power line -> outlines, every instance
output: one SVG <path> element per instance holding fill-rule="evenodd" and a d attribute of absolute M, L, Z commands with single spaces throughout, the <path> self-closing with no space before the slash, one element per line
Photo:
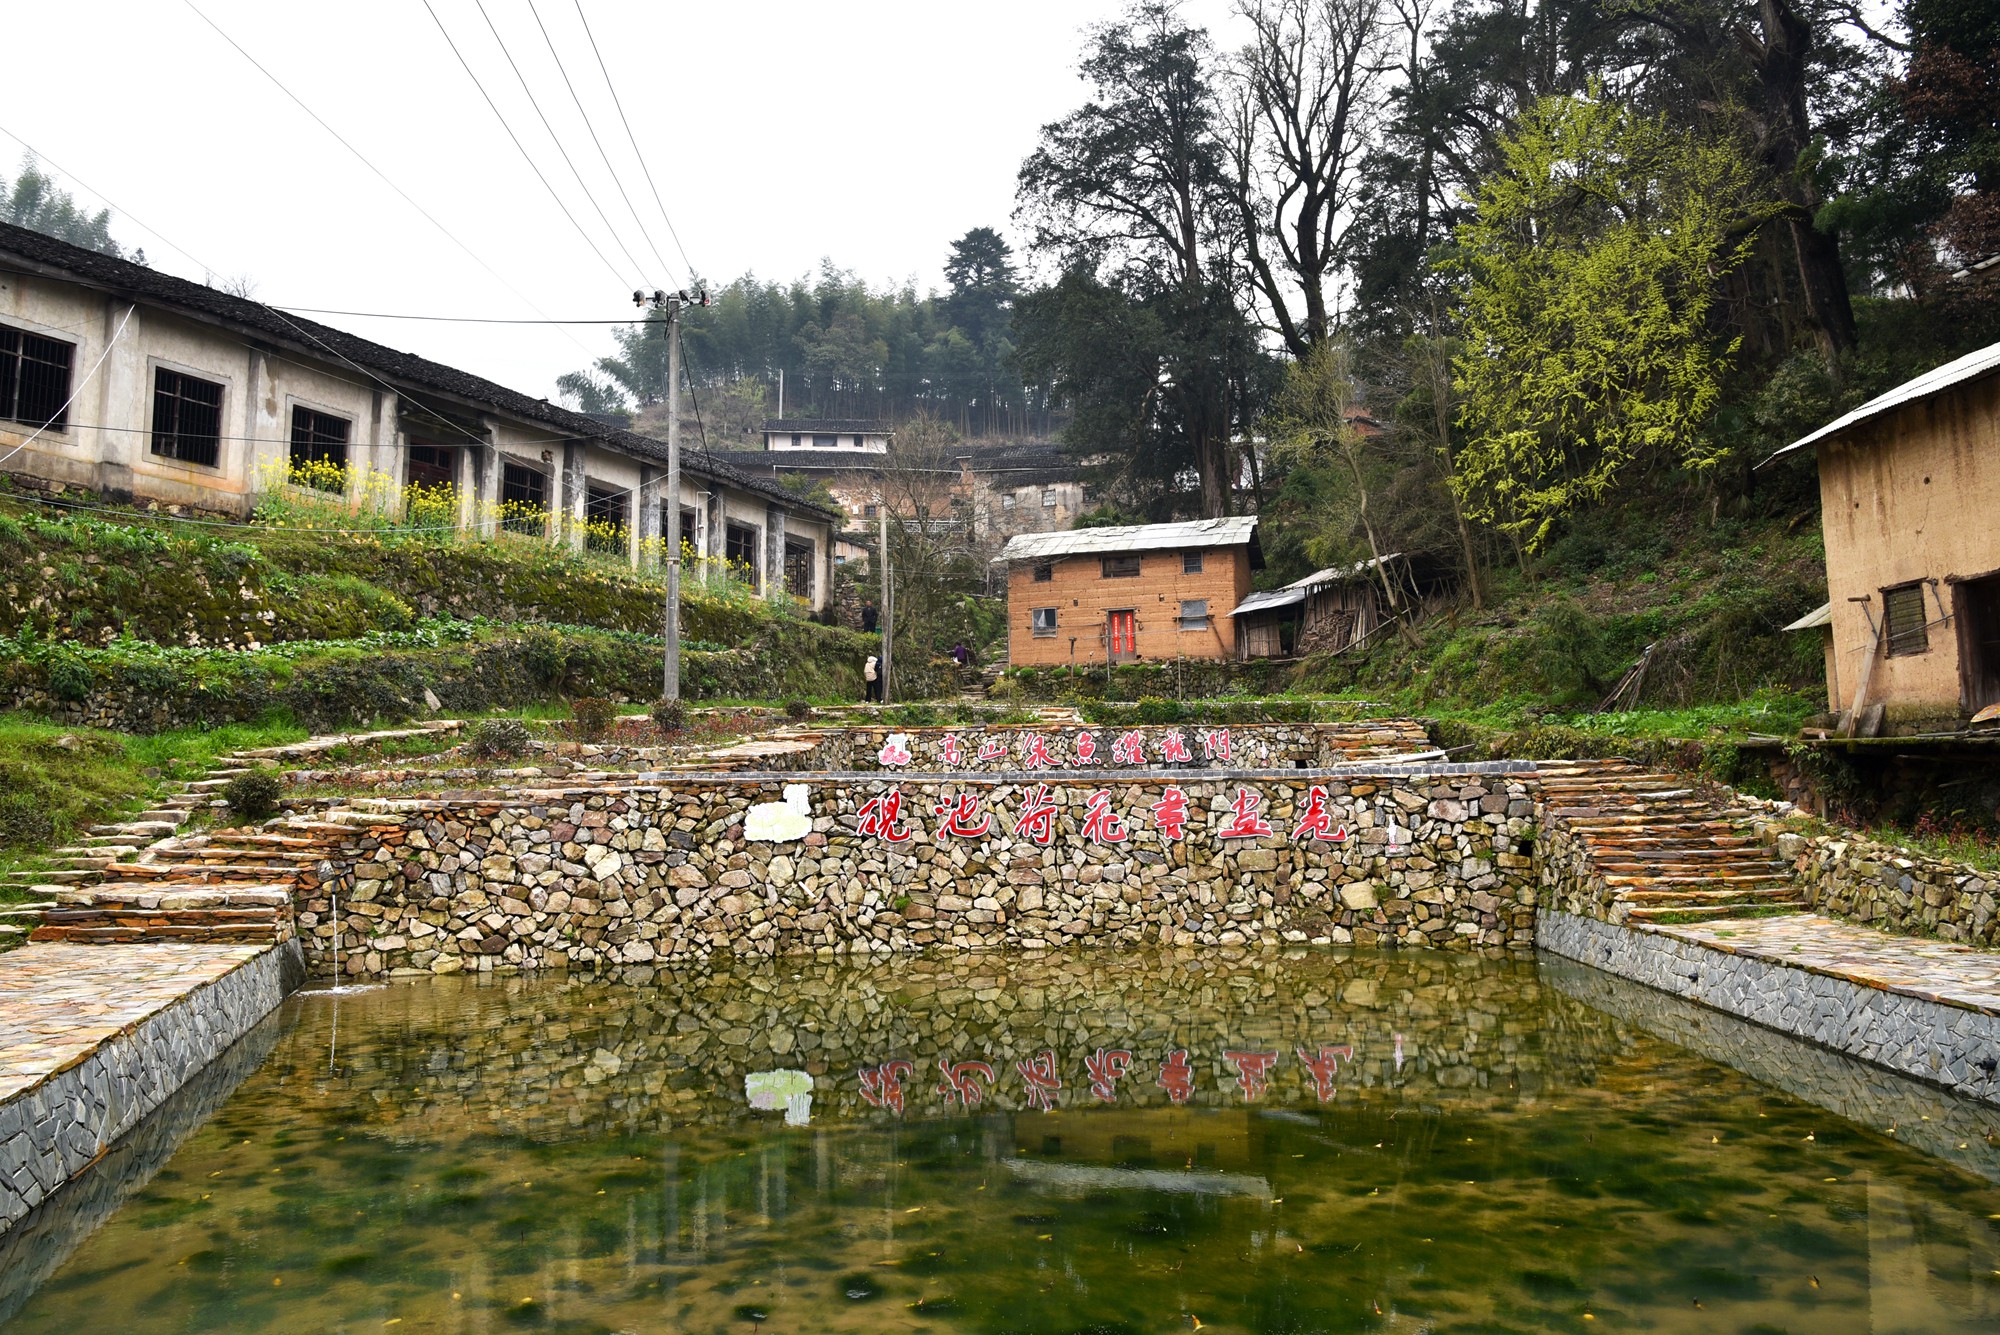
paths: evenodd
<path fill-rule="evenodd" d="M 574 0 L 578 15 L 597 61 L 634 153 L 639 161 L 656 204 L 681 257 L 690 282 L 694 281 L 695 271 L 661 198 L 657 185 L 653 179 L 644 153 L 640 150 L 628 119 L 586 17 L 580 0 Z"/>
<path fill-rule="evenodd" d="M 413 198 L 224 30 L 189 0 L 183 0 L 187 7 L 199 17 L 313 120 L 449 240 L 490 274 L 539 316 L 543 314 L 532 301 Z M 588 353 L 580 341 L 570 336 L 581 352 Z M 195 258 L 168 242 L 171 247 L 189 259 Z M 163 242 L 166 237 L 154 232 Z"/>
<path fill-rule="evenodd" d="M 474 324 L 578 326 L 631 325 L 642 321 L 623 319 L 592 319 L 562 320 L 549 318 L 531 319 L 488 317 L 465 317 L 400 313 L 366 312 L 285 305 L 279 308 L 301 314 L 319 314 L 360 318 Z"/>
<path fill-rule="evenodd" d="M 533 0 L 528 0 L 528 7 L 537 24 L 551 55 L 606 169 L 647 245 L 651 250 L 663 273 L 670 274 L 673 268 L 664 259 L 652 235 L 641 218 L 623 184 L 622 178 L 611 162 L 587 112 Z"/>
<path fill-rule="evenodd" d="M 429 0 L 423 0 L 425 7 L 455 56 L 515 146 L 557 206 L 589 247 L 623 287 L 628 281 L 619 275 L 616 268 L 562 200 L 527 150 L 459 49 Z"/>

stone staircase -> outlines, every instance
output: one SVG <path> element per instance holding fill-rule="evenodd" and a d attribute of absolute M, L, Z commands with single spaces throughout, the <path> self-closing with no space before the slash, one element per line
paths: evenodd
<path fill-rule="evenodd" d="M 1788 864 L 1760 839 L 1754 824 L 1759 813 L 1711 794 L 1682 777 L 1651 771 L 1626 761 L 1538 762 L 1549 855 L 1569 864 L 1564 870 L 1595 897 L 1594 914 L 1614 922 L 1683 921 L 1805 911 L 1805 898 Z M 1567 858 L 1557 846 L 1567 843 Z"/>
<path fill-rule="evenodd" d="M 294 816 L 265 827 L 219 830 L 182 836 L 180 832 L 193 813 L 223 806 L 219 794 L 230 780 L 258 765 L 307 759 L 335 747 L 405 737 L 421 731 L 458 728 L 454 720 L 419 728 L 315 738 L 294 745 L 241 752 L 221 758 L 208 773 L 151 809 L 124 821 L 92 827 L 76 845 L 55 850 L 52 868 L 13 874 L 11 888 L 28 890 L 32 902 L 0 907 L 0 949 L 25 934 L 29 941 L 101 944 L 165 941 L 248 943 L 284 941 L 294 937 L 293 898 L 302 881 L 310 882 L 329 842 L 353 833 L 353 826 L 334 817 Z"/>

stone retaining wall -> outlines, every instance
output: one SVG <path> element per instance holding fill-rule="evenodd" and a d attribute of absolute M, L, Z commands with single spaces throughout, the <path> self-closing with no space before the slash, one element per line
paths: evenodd
<path fill-rule="evenodd" d="M 195 989 L 102 1045 L 82 1060 L 0 1105 L 0 1230 L 9 1227 L 88 1165 L 273 1010 L 304 976 L 297 946 L 288 943 L 270 948 L 224 976 Z"/>
<path fill-rule="evenodd" d="M 362 973 L 633 964 L 711 955 L 1052 946 L 1075 942 L 1184 946 L 1295 942 L 1530 948 L 1536 895 L 1530 861 L 1516 846 L 1533 812 L 1524 775 L 1470 773 L 1368 777 L 1287 771 L 1192 774 L 1154 771 L 1112 775 L 832 775 L 789 786 L 778 776 L 677 776 L 664 783 L 522 792 L 505 798 L 411 799 L 327 860 L 299 907 L 298 923 L 315 974 L 332 972 L 334 895 L 341 899 L 340 943 L 348 971 Z M 1221 838 L 1247 793 L 1273 831 L 1267 837 Z M 1123 828 L 1126 842 L 1097 843 L 1085 836 L 1093 794 Z M 1185 837 L 1168 839 L 1153 812 L 1173 788 L 1186 798 Z M 963 797 L 976 809 L 962 824 L 992 823 L 978 838 L 942 834 L 943 813 Z M 1323 792 L 1327 839 L 1292 836 L 1317 787 Z M 1046 845 L 1014 827 L 1036 797 L 1052 808 Z M 865 830 L 893 804 L 899 843 Z"/>
<path fill-rule="evenodd" d="M 2000 1018 L 1768 961 L 1711 949 L 1657 930 L 1626 928 L 1562 912 L 1548 911 L 1539 914 L 1535 940 L 1540 948 L 1770 1028 L 1975 1099 L 2000 1105 L 2000 1077 L 1993 1060 L 2000 1051 Z"/>
<path fill-rule="evenodd" d="M 2000 946 L 2000 875 L 1965 864 L 1918 854 L 1908 849 L 1849 834 L 1816 836 L 1803 834 L 1778 820 L 1760 822 L 1759 835 L 1795 868 L 1795 875 L 1814 910 L 1894 933 L 1935 938 L 1991 948 Z"/>

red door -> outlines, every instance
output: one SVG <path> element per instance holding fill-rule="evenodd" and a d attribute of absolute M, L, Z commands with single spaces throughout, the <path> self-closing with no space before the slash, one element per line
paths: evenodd
<path fill-rule="evenodd" d="M 1127 661 L 1136 657 L 1136 613 L 1130 610 L 1108 612 L 1106 634 L 1110 657 L 1116 661 Z"/>

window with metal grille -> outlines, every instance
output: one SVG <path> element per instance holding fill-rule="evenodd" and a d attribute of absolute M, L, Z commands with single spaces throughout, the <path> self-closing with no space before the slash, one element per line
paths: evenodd
<path fill-rule="evenodd" d="M 501 525 L 506 531 L 531 536 L 547 534 L 548 480 L 543 472 L 530 466 L 508 462 L 503 463 L 501 493 Z"/>
<path fill-rule="evenodd" d="M 628 538 L 627 493 L 621 489 L 602 484 L 587 482 L 585 549 L 612 555 L 626 555 Z"/>
<path fill-rule="evenodd" d="M 730 563 L 750 568 L 738 573 L 748 577 L 758 564 L 756 559 L 760 533 L 756 528 L 729 522 L 725 529 L 725 556 Z"/>
<path fill-rule="evenodd" d="M 797 448 L 802 445 L 802 433 L 793 433 L 790 437 L 790 443 L 792 447 Z"/>
<path fill-rule="evenodd" d="M 1057 504 L 1057 491 L 1053 489 L 1045 489 L 1042 494 L 1042 507 L 1047 508 L 1055 508 Z"/>
<path fill-rule="evenodd" d="M 1112 578 L 1138 577 L 1141 572 L 1141 557 L 1137 555 L 1122 555 L 1102 557 L 1102 578 Z"/>
<path fill-rule="evenodd" d="M 1032 634 L 1036 637 L 1054 637 L 1057 632 L 1057 609 L 1053 607 L 1037 608 L 1032 610 Z"/>
<path fill-rule="evenodd" d="M 814 546 L 810 541 L 787 539 L 785 545 L 785 576 L 787 591 L 797 598 L 810 601 L 813 587 L 812 573 Z"/>
<path fill-rule="evenodd" d="M 0 418 L 54 431 L 65 431 L 74 345 L 0 326 Z"/>
<path fill-rule="evenodd" d="M 1038 562 L 1032 568 L 1032 578 L 1034 582 L 1053 582 L 1053 562 Z"/>
<path fill-rule="evenodd" d="M 1898 656 L 1925 653 L 1929 648 L 1923 584 L 1918 582 L 1883 590 L 1884 625 L 1883 630 L 1889 656 Z"/>
<path fill-rule="evenodd" d="M 1198 631 L 1210 629 L 1207 599 L 1181 600 L 1178 628 L 1184 631 Z"/>
<path fill-rule="evenodd" d="M 680 536 L 683 548 L 692 551 L 698 547 L 698 537 L 696 529 L 697 521 L 696 511 L 692 508 L 683 506 L 679 508 L 680 522 Z M 667 535 L 663 512 L 662 536 L 663 541 Z"/>
<path fill-rule="evenodd" d="M 291 474 L 293 483 L 327 491 L 345 491 L 350 427 L 349 420 L 300 406 L 293 408 L 290 452 Z"/>
<path fill-rule="evenodd" d="M 155 455 L 212 468 L 218 464 L 223 386 L 165 368 L 156 368 L 153 430 L 151 450 Z"/>
<path fill-rule="evenodd" d="M 1183 574 L 1198 574 L 1203 572 L 1204 564 L 1204 553 L 1199 551 L 1183 552 Z"/>

